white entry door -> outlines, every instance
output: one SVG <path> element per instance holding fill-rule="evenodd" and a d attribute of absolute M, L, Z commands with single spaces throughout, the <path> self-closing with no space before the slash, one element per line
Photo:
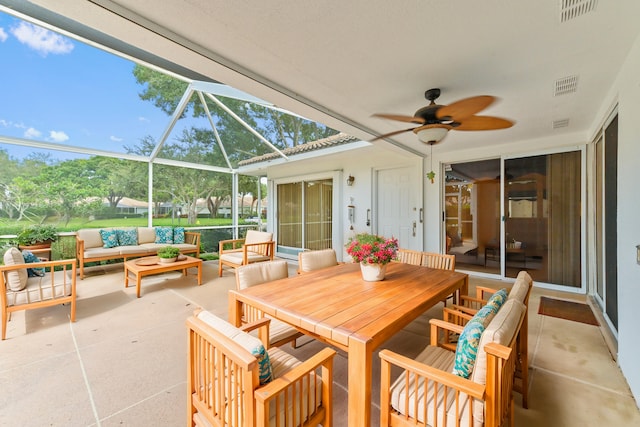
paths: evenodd
<path fill-rule="evenodd" d="M 422 250 L 423 221 L 422 210 L 422 184 L 420 180 L 420 175 L 413 167 L 378 170 L 376 174 L 376 197 L 375 228 L 376 234 L 388 237 L 394 236 L 398 239 L 400 248 L 416 250 Z"/>

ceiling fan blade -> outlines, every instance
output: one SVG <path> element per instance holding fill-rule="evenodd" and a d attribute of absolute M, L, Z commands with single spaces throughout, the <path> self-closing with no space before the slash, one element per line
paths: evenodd
<path fill-rule="evenodd" d="M 483 95 L 463 99 L 448 105 L 444 105 L 437 110 L 436 115 L 437 119 L 446 119 L 448 118 L 454 121 L 460 121 L 477 113 L 486 108 L 494 102 L 496 98 L 492 96 Z"/>
<path fill-rule="evenodd" d="M 379 113 L 371 115 L 374 117 L 378 117 L 393 120 L 399 121 L 419 124 L 423 124 L 425 121 L 422 117 L 411 116 L 392 114 L 387 114 Z"/>
<path fill-rule="evenodd" d="M 417 128 L 416 127 L 405 129 L 404 129 L 392 132 L 378 136 L 370 140 L 371 142 L 374 141 L 396 135 L 402 133 L 410 131 L 412 131 Z"/>
<path fill-rule="evenodd" d="M 471 131 L 504 129 L 513 126 L 514 122 L 503 118 L 488 116 L 472 116 L 464 119 L 459 126 L 453 127 L 453 130 Z"/>

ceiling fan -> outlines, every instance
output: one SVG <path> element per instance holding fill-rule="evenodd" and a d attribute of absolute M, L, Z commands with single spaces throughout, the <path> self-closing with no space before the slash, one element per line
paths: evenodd
<path fill-rule="evenodd" d="M 444 138 L 449 130 L 467 131 L 494 130 L 512 127 L 514 122 L 506 119 L 490 116 L 479 116 L 475 114 L 486 108 L 497 99 L 492 96 L 482 95 L 463 99 L 448 105 L 439 105 L 434 102 L 440 95 L 440 89 L 435 88 L 425 91 L 425 98 L 431 103 L 417 110 L 413 116 L 377 113 L 372 116 L 417 124 L 417 126 L 388 133 L 377 137 L 372 140 L 377 140 L 410 131 L 414 132 L 422 142 L 431 145 L 435 144 Z"/>

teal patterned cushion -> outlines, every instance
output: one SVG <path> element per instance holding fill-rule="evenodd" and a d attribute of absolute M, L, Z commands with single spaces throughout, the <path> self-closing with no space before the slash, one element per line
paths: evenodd
<path fill-rule="evenodd" d="M 508 291 L 504 288 L 494 293 L 488 301 L 486 305 L 492 307 L 494 311 L 494 314 L 496 314 L 500 308 L 506 301 L 508 297 Z"/>
<path fill-rule="evenodd" d="M 138 245 L 137 238 L 137 230 L 133 228 L 131 229 L 120 229 L 116 230 L 119 244 L 121 246 L 134 246 Z"/>
<path fill-rule="evenodd" d="M 173 227 L 155 227 L 156 236 L 155 243 L 158 244 L 173 244 Z"/>
<path fill-rule="evenodd" d="M 175 227 L 173 231 L 173 243 L 176 244 L 184 244 L 185 242 L 185 235 L 184 233 L 185 231 L 183 227 Z"/>
<path fill-rule="evenodd" d="M 101 228 L 100 233 L 103 243 L 103 247 L 106 248 L 110 248 L 117 247 L 118 245 L 118 239 L 116 230 L 102 230 Z"/>
<path fill-rule="evenodd" d="M 476 359 L 480 340 L 485 328 L 479 321 L 472 320 L 468 322 L 460 336 L 456 348 L 454 365 L 452 373 L 461 377 L 468 379 L 473 371 Z"/>
<path fill-rule="evenodd" d="M 34 263 L 41 262 L 39 258 L 31 252 L 27 250 L 23 250 L 22 253 L 25 263 Z M 28 277 L 43 277 L 45 272 L 45 268 L 27 268 Z"/>
<path fill-rule="evenodd" d="M 475 321 L 480 323 L 486 328 L 489 323 L 493 318 L 497 312 L 494 305 L 489 305 L 487 304 L 480 309 L 474 316 L 470 321 Z"/>

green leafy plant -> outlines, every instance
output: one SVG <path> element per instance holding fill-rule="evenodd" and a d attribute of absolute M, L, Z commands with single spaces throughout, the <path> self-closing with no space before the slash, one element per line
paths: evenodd
<path fill-rule="evenodd" d="M 352 258 L 354 262 L 370 264 L 379 264 L 383 265 L 388 263 L 392 260 L 397 258 L 398 240 L 395 238 L 386 238 L 381 236 L 365 233 L 361 233 L 353 237 L 346 246 L 346 251 Z"/>
<path fill-rule="evenodd" d="M 167 246 L 160 249 L 157 254 L 159 258 L 175 258 L 180 254 L 180 250 L 178 248 L 171 246 Z"/>
<path fill-rule="evenodd" d="M 16 241 L 18 245 L 25 246 L 35 245 L 43 243 L 58 241 L 57 229 L 51 225 L 42 225 L 36 224 L 25 228 L 17 235 Z"/>

